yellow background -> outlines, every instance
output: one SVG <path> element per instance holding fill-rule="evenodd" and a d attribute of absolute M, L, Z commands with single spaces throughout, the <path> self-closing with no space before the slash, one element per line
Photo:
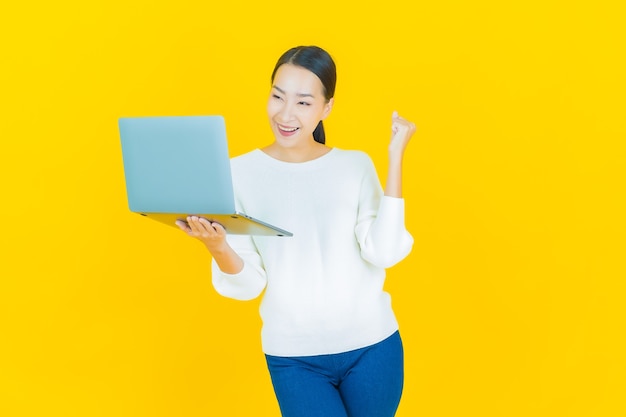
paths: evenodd
<path fill-rule="evenodd" d="M 233 156 L 272 140 L 264 112 L 270 74 L 277 57 L 290 46 L 316 43 L 333 53 L 339 69 L 335 109 L 325 125 L 331 146 L 363 149 L 372 156 L 384 181 L 390 114 L 395 108 L 420 127 L 407 153 L 406 176 L 407 223 L 417 242 L 409 258 L 389 271 L 388 285 L 400 323 L 406 351 L 406 385 L 398 416 L 626 416 L 626 359 L 624 295 L 626 120 L 625 10 L 620 1 L 442 1 L 356 2 L 350 8 L 337 1 L 294 2 L 116 1 L 4 3 L 0 8 L 1 70 L 0 157 L 2 241 L 0 275 L 0 416 L 277 416 L 278 411 L 259 345 L 258 301 L 243 303 L 219 297 L 210 286 L 209 257 L 200 245 L 173 229 L 128 213 L 116 118 L 134 115 L 225 114 Z"/>

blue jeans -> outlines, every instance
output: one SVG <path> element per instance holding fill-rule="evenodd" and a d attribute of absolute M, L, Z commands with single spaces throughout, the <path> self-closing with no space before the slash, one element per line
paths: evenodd
<path fill-rule="evenodd" d="M 265 355 L 275 391 L 283 417 L 391 417 L 395 415 L 402 393 L 404 376 L 403 345 L 398 331 L 391 336 L 378 343 L 364 348 L 337 354 L 295 357 L 281 357 Z"/>

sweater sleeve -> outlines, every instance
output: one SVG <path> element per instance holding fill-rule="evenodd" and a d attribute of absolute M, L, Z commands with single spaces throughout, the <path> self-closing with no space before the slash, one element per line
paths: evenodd
<path fill-rule="evenodd" d="M 241 236 L 229 235 L 227 238 L 229 243 L 244 261 L 243 269 L 238 274 L 228 274 L 221 271 L 216 262 L 212 259 L 212 283 L 216 291 L 223 296 L 239 300 L 250 300 L 255 298 L 261 294 L 265 287 L 267 282 L 266 272 L 263 266 L 262 260 L 250 236 Z"/>
<path fill-rule="evenodd" d="M 411 252 L 414 240 L 410 233 L 405 228 L 405 208 L 404 199 L 384 196 L 371 159 L 369 165 L 366 170 L 360 192 L 359 213 L 357 224 L 355 228 L 355 233 L 361 249 L 361 256 L 367 261 L 381 268 L 388 268 L 398 263 Z"/>

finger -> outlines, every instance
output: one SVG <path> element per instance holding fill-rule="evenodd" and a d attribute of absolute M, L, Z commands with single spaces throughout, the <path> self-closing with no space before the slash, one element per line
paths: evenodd
<path fill-rule="evenodd" d="M 392 115 L 392 119 L 395 121 L 407 122 L 405 121 L 407 121 L 404 117 L 400 116 L 398 112 L 396 111 L 394 111 Z"/>
<path fill-rule="evenodd" d="M 392 134 L 395 135 L 398 131 L 399 127 L 397 121 L 398 123 L 399 115 L 398 117 L 398 112 L 394 110 L 392 114 L 392 127 L 391 125 Z"/>
<path fill-rule="evenodd" d="M 183 220 L 178 219 L 175 223 L 182 231 L 189 233 L 191 230 L 188 224 L 188 223 Z"/>
<path fill-rule="evenodd" d="M 216 222 L 212 222 L 211 225 L 216 232 L 217 234 L 221 236 L 226 234 L 226 230 L 222 224 Z"/>
<path fill-rule="evenodd" d="M 396 133 L 407 130 L 408 126 L 407 123 L 402 120 L 398 120 L 397 118 L 392 124 L 392 130 L 395 134 Z"/>
<path fill-rule="evenodd" d="M 201 234 L 202 232 L 201 225 L 200 225 L 198 217 L 194 216 L 189 216 L 187 219 L 189 226 L 191 230 L 194 234 Z"/>
<path fill-rule="evenodd" d="M 212 222 L 209 220 L 202 217 L 198 219 L 199 228 L 203 228 L 206 231 L 211 232 L 215 232 L 215 229 Z"/>
<path fill-rule="evenodd" d="M 393 123 L 393 126 L 395 126 L 399 128 L 405 128 L 409 130 L 415 130 L 416 127 L 414 123 L 402 118 L 398 117 Z"/>

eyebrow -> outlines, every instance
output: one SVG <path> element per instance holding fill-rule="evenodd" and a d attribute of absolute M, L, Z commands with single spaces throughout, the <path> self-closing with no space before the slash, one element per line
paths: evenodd
<path fill-rule="evenodd" d="M 315 98 L 312 94 L 308 93 L 297 93 L 296 96 L 301 97 L 308 97 Z M 286 92 L 280 88 L 275 85 L 272 87 L 281 93 L 286 95 Z"/>

